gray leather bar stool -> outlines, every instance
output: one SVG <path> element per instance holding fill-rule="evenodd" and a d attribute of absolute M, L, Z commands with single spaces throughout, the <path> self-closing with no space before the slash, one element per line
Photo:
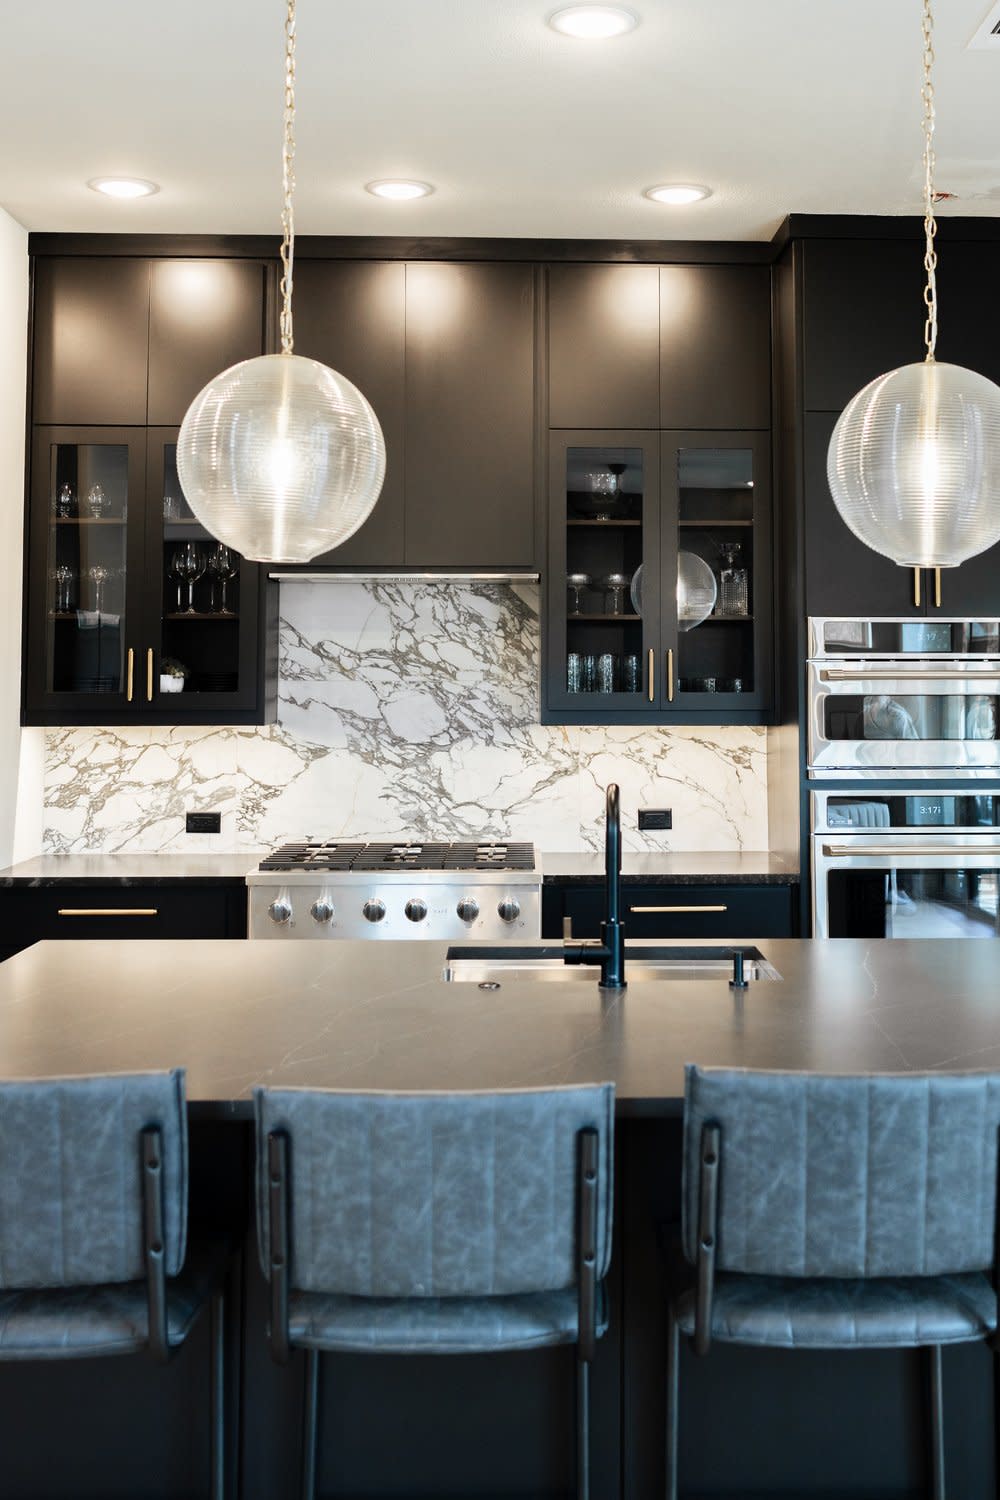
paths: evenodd
<path fill-rule="evenodd" d="M 778 1348 L 847 1349 L 918 1347 L 927 1349 L 932 1496 L 945 1496 L 941 1367 L 942 1345 L 986 1340 L 997 1350 L 997 1193 L 1000 1074 L 828 1076 L 688 1067 L 686 1071 L 682 1244 L 671 1247 L 668 1327 L 667 1495 L 677 1500 L 679 1335 L 691 1336 L 696 1353 L 707 1354 L 713 1341 Z"/>
<path fill-rule="evenodd" d="M 171 1072 L 0 1082 L 0 1361 L 44 1361 L 146 1352 L 165 1363 L 186 1338 L 206 1302 L 211 1304 L 211 1468 L 209 1494 L 216 1500 L 225 1496 L 224 1385 L 224 1281 L 228 1247 L 215 1247 L 186 1256 L 188 1165 L 184 1072 Z"/>
<path fill-rule="evenodd" d="M 270 1282 L 270 1340 L 275 1360 L 286 1362 L 294 1346 L 306 1349 L 306 1391 L 301 1494 L 309 1500 L 315 1495 L 320 1351 L 463 1355 L 577 1344 L 577 1494 L 589 1497 L 589 1371 L 596 1339 L 605 1329 L 602 1282 L 610 1259 L 614 1086 L 602 1085 L 489 1093 L 419 1094 L 260 1089 L 256 1091 L 258 1232 L 262 1267 Z"/>

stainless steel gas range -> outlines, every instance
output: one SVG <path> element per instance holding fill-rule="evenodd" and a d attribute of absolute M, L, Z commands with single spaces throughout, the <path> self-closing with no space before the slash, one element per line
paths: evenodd
<path fill-rule="evenodd" d="M 541 872 L 531 843 L 455 842 L 352 843 L 332 841 L 308 841 L 284 846 L 263 860 L 249 876 L 249 936 L 254 939 L 469 939 L 499 941 L 539 939 L 541 932 Z"/>

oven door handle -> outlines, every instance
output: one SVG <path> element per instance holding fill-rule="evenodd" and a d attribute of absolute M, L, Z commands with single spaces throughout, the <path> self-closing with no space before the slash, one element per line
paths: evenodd
<path fill-rule="evenodd" d="M 836 668 L 821 668 L 818 674 L 820 682 L 910 681 L 946 681 L 958 684 L 968 681 L 993 681 L 1000 684 L 1000 667 L 986 670 L 945 670 L 939 669 L 894 667 L 890 669 L 882 668 L 860 669 Z"/>
<path fill-rule="evenodd" d="M 1000 844 L 993 846 L 980 844 L 972 845 L 938 845 L 916 844 L 908 846 L 893 845 L 829 844 L 823 843 L 822 848 L 823 855 L 832 858 L 857 856 L 876 857 L 889 861 L 906 856 L 941 856 L 953 858 L 959 855 L 963 860 L 983 854 L 994 854 L 1000 864 Z"/>

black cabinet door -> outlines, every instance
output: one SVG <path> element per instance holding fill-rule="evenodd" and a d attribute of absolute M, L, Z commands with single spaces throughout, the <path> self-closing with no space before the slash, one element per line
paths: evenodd
<path fill-rule="evenodd" d="M 261 354 L 264 348 L 265 270 L 260 262 L 244 261 L 163 259 L 151 263 L 149 325 L 148 406 L 144 420 L 154 426 L 179 426 L 193 398 L 211 379 L 233 365 Z"/>
<path fill-rule="evenodd" d="M 548 314 L 549 426 L 553 428 L 654 429 L 660 426 L 659 367 L 659 268 L 654 266 L 572 265 L 548 268 Z"/>
<path fill-rule="evenodd" d="M 769 429 L 771 421 L 770 332 L 770 271 L 766 266 L 670 266 L 660 268 L 660 426 L 666 428 L 705 429 Z"/>
<path fill-rule="evenodd" d="M 409 263 L 406 268 L 405 560 L 409 566 L 480 568 L 530 568 L 535 566 L 534 359 L 535 271 L 530 265 Z"/>
<path fill-rule="evenodd" d="M 150 262 L 123 257 L 40 258 L 35 262 L 33 328 L 32 420 L 37 424 L 126 426 L 144 424 L 146 417 L 146 384 Z"/>
<path fill-rule="evenodd" d="M 381 424 L 386 447 L 386 476 L 375 510 L 357 533 L 340 547 L 315 559 L 308 567 L 387 567 L 404 563 L 404 345 L 406 268 L 402 262 L 299 261 L 295 270 L 295 352 L 324 363 L 353 382 L 369 400 Z"/>
<path fill-rule="evenodd" d="M 805 580 L 806 613 L 810 616 L 907 617 L 922 616 L 926 611 L 928 572 L 921 573 L 918 581 L 917 570 L 903 568 L 864 545 L 845 525 L 834 504 L 827 479 L 827 450 L 839 413 L 805 412 L 804 470 Z"/>

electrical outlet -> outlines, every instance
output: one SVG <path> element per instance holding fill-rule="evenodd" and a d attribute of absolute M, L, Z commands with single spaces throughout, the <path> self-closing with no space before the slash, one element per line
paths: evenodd
<path fill-rule="evenodd" d="M 204 834 L 219 833 L 221 829 L 221 814 L 217 812 L 187 812 L 186 817 L 186 833 Z"/>
<path fill-rule="evenodd" d="M 638 815 L 638 826 L 640 830 L 668 830 L 672 828 L 672 809 L 650 809 L 640 808 Z"/>

